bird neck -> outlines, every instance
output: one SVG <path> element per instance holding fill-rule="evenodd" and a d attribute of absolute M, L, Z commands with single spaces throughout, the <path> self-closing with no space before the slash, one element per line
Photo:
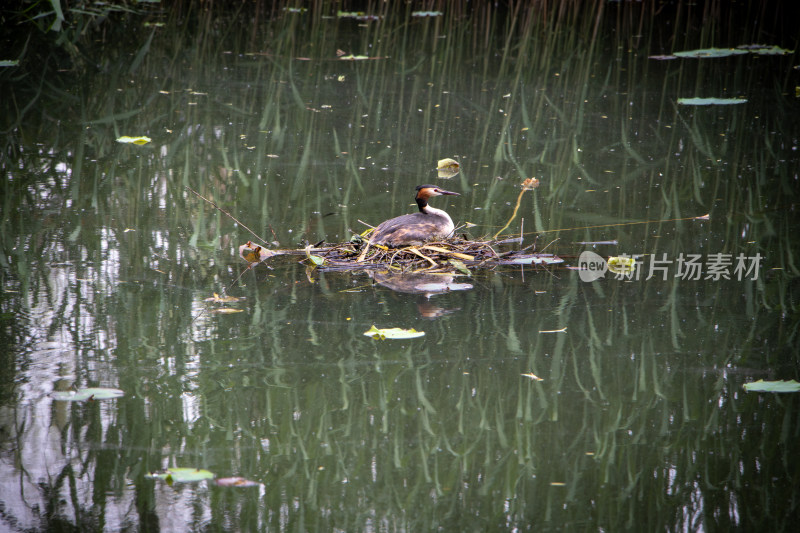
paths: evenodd
<path fill-rule="evenodd" d="M 419 210 L 426 215 L 441 217 L 447 220 L 451 221 L 450 216 L 444 211 L 440 209 L 434 208 L 426 204 L 426 205 Z"/>
<path fill-rule="evenodd" d="M 420 212 L 425 213 L 427 212 L 428 204 L 428 203 L 426 199 L 421 197 L 418 197 L 415 199 L 418 206 Z"/>

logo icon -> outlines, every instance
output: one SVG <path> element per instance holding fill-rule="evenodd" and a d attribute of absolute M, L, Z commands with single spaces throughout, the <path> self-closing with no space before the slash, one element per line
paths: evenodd
<path fill-rule="evenodd" d="M 580 279 L 585 282 L 591 282 L 604 277 L 605 274 L 608 269 L 608 264 L 601 256 L 591 251 L 583 251 L 579 257 L 578 266 Z"/>

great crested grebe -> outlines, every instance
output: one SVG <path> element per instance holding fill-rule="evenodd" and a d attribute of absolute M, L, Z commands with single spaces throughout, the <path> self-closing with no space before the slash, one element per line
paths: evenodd
<path fill-rule="evenodd" d="M 427 201 L 429 197 L 444 195 L 461 196 L 457 193 L 444 190 L 434 185 L 421 185 L 416 187 L 417 192 L 415 199 L 419 209 L 418 213 L 404 215 L 387 220 L 380 224 L 369 237 L 371 243 L 393 247 L 423 244 L 425 242 L 449 237 L 455 229 L 452 219 L 446 212 L 429 206 Z"/>

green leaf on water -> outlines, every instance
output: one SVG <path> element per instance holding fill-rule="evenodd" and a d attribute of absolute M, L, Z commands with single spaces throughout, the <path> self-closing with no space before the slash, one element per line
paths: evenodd
<path fill-rule="evenodd" d="M 471 272 L 465 265 L 462 261 L 455 259 L 449 259 L 449 263 L 461 273 L 467 276 L 471 276 L 472 274 Z"/>
<path fill-rule="evenodd" d="M 124 391 L 112 388 L 85 388 L 77 391 L 61 391 L 53 392 L 52 396 L 55 400 L 66 401 L 102 400 L 118 398 L 124 396 Z"/>
<path fill-rule="evenodd" d="M 794 380 L 784 381 L 764 381 L 763 379 L 753 382 L 747 383 L 743 385 L 744 389 L 748 392 L 778 392 L 782 393 L 793 392 L 800 392 L 800 383 Z"/>
<path fill-rule="evenodd" d="M 144 136 L 133 137 L 127 136 L 121 136 L 115 140 L 120 143 L 130 143 L 138 145 L 143 145 L 151 142 L 151 138 Z"/>
<path fill-rule="evenodd" d="M 214 478 L 214 474 L 208 470 L 193 468 L 170 468 L 164 471 L 147 473 L 144 477 L 151 479 L 163 479 L 170 485 L 174 482 L 184 483 L 193 482 Z"/>
<path fill-rule="evenodd" d="M 19 60 L 0 60 L 0 67 L 7 67 L 18 66 L 19 62 Z"/>
<path fill-rule="evenodd" d="M 736 49 L 732 48 L 709 48 L 705 49 L 701 49 L 678 52 L 674 52 L 673 56 L 689 58 L 717 58 L 737 55 L 748 54 L 747 50 Z"/>
<path fill-rule="evenodd" d="M 742 45 L 737 48 L 749 51 L 749 52 L 760 55 L 784 55 L 793 54 L 795 50 L 790 50 L 784 49 L 775 45 L 770 46 L 764 45 Z"/>
<path fill-rule="evenodd" d="M 729 105 L 746 103 L 748 100 L 744 98 L 703 98 L 695 97 L 693 98 L 679 98 L 677 102 L 680 105 L 704 106 L 711 105 Z"/>
<path fill-rule="evenodd" d="M 378 340 L 393 339 L 407 339 L 420 337 L 425 335 L 425 333 L 414 329 L 390 328 L 379 329 L 374 324 L 364 335 Z"/>
<path fill-rule="evenodd" d="M 441 16 L 443 13 L 439 11 L 415 11 L 411 13 L 412 18 L 413 17 L 434 17 Z"/>
<path fill-rule="evenodd" d="M 316 255 L 310 253 L 311 247 L 309 244 L 304 250 L 307 258 L 311 265 L 315 267 L 323 265 L 325 261 L 323 257 Z"/>

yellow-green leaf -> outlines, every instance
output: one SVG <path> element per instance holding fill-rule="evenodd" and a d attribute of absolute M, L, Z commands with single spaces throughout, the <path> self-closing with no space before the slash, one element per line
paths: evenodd
<path fill-rule="evenodd" d="M 450 258 L 449 263 L 464 275 L 471 276 L 471 272 L 469 270 L 464 264 L 462 261 L 455 259 L 451 259 Z"/>
<path fill-rule="evenodd" d="M 425 333 L 414 329 L 390 328 L 384 328 L 380 329 L 373 325 L 369 330 L 364 333 L 365 336 L 369 336 L 375 339 L 383 340 L 386 339 L 407 339 L 420 337 L 425 335 Z"/>
<path fill-rule="evenodd" d="M 794 380 L 784 381 L 764 381 L 763 379 L 753 382 L 747 383 L 743 385 L 744 389 L 748 392 L 778 392 L 782 393 L 795 392 L 800 392 L 800 383 Z"/>
<path fill-rule="evenodd" d="M 208 470 L 193 468 L 170 468 L 164 471 L 149 473 L 145 475 L 146 478 L 155 479 L 162 479 L 171 484 L 173 482 L 194 482 L 214 478 L 214 474 Z"/>
<path fill-rule="evenodd" d="M 624 275 L 633 273 L 636 263 L 635 259 L 632 257 L 612 256 L 607 260 L 608 270 L 615 274 Z"/>

